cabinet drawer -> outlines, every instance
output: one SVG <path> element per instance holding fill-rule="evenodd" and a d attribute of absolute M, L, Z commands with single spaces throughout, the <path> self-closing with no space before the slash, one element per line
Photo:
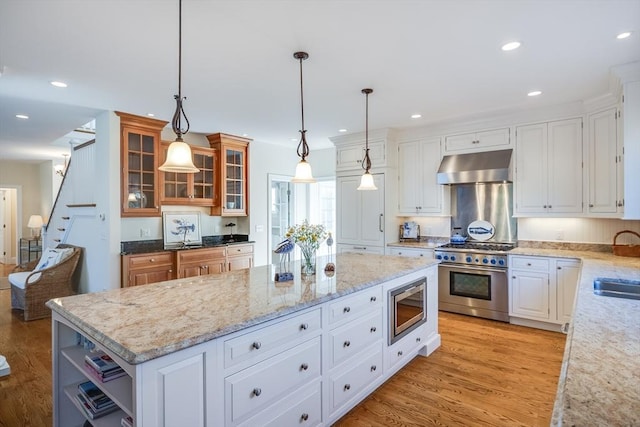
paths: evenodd
<path fill-rule="evenodd" d="M 206 261 L 219 258 L 226 258 L 226 247 L 215 247 L 217 248 L 199 249 L 191 249 L 178 251 L 178 262 L 180 263 L 197 262 Z"/>
<path fill-rule="evenodd" d="M 387 369 L 392 369 L 402 362 L 405 362 L 400 365 L 404 365 L 410 358 L 414 357 L 415 351 L 426 344 L 423 336 L 427 327 L 423 325 L 410 333 L 397 342 L 387 348 L 387 355 L 385 364 Z"/>
<path fill-rule="evenodd" d="M 250 254 L 254 253 L 253 252 L 253 245 L 232 245 L 227 248 L 227 255 L 230 257 L 241 255 Z"/>
<path fill-rule="evenodd" d="M 376 341 L 382 339 L 382 325 L 383 321 L 382 308 L 378 308 L 377 312 L 375 315 L 351 322 L 330 332 L 330 342 L 332 358 L 331 363 L 331 367 L 335 366 L 359 352 Z"/>
<path fill-rule="evenodd" d="M 329 324 L 336 324 L 340 322 L 361 317 L 369 313 L 372 308 L 376 307 L 382 303 L 382 290 L 381 286 L 376 286 L 369 289 L 364 290 L 351 297 L 344 298 L 339 301 L 334 303 L 329 306 Z"/>
<path fill-rule="evenodd" d="M 136 255 L 127 255 L 129 269 L 147 268 L 156 266 L 165 265 L 169 265 L 169 266 L 173 264 L 173 252 L 157 252 L 159 253 Z"/>
<path fill-rule="evenodd" d="M 549 272 L 549 259 L 545 258 L 537 257 L 531 257 L 511 256 L 511 268 L 513 269 L 534 271 L 538 271 Z"/>
<path fill-rule="evenodd" d="M 228 368 L 246 360 L 251 359 L 255 361 L 260 361 L 267 357 L 280 347 L 285 348 L 288 346 L 293 345 L 302 338 L 319 332 L 321 327 L 321 321 L 320 310 L 315 310 L 310 312 L 246 334 L 229 340 L 225 341 L 224 346 L 224 367 Z"/>
<path fill-rule="evenodd" d="M 315 384 L 307 385 L 282 399 L 278 402 L 245 422 L 242 423 L 238 426 L 245 427 L 253 427 L 258 425 L 268 427 L 294 426 L 298 425 L 303 426 L 317 426 L 321 425 L 322 418 L 321 409 L 321 383 L 318 379 Z"/>
<path fill-rule="evenodd" d="M 332 375 L 330 379 L 331 395 L 331 402 L 330 411 L 333 413 L 350 400 L 357 396 L 363 390 L 376 379 L 382 375 L 382 345 L 379 345 L 363 358 L 361 362 L 347 370 L 341 370 Z"/>
<path fill-rule="evenodd" d="M 229 423 L 235 423 L 248 415 L 264 408 L 295 389 L 319 377 L 321 372 L 321 355 L 320 336 L 257 364 L 225 379 L 225 396 L 230 396 L 226 401 L 226 418 Z"/>

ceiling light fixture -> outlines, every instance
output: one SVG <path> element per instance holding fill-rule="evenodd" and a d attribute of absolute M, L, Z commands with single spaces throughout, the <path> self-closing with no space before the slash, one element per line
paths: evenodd
<path fill-rule="evenodd" d="M 618 39 L 625 39 L 631 36 L 632 32 L 622 32 L 615 37 Z"/>
<path fill-rule="evenodd" d="M 521 43 L 517 41 L 513 41 L 505 44 L 500 48 L 504 51 L 509 51 L 514 50 L 520 47 L 521 45 Z"/>
<path fill-rule="evenodd" d="M 179 0 L 179 39 L 178 62 L 178 94 L 173 96 L 176 101 L 176 108 L 171 122 L 173 131 L 176 135 L 175 141 L 170 144 L 167 153 L 166 161 L 158 169 L 165 172 L 188 173 L 195 173 L 200 171 L 193 163 L 191 150 L 188 144 L 184 142 L 182 136 L 186 134 L 189 130 L 189 122 L 183 109 L 182 103 L 184 99 L 181 93 L 181 78 L 182 26 L 182 0 Z M 186 127 L 182 129 L 182 116 L 186 123 Z"/>
<path fill-rule="evenodd" d="M 542 92 L 538 90 L 535 90 L 528 93 L 527 96 L 532 97 L 538 96 L 542 94 Z"/>
<path fill-rule="evenodd" d="M 23 120 L 29 119 L 29 116 L 28 115 L 20 114 L 16 114 L 16 116 L 14 117 L 21 119 L 25 119 Z"/>
<path fill-rule="evenodd" d="M 302 126 L 300 131 L 301 135 L 301 138 L 297 148 L 297 154 L 301 159 L 299 163 L 297 164 L 294 178 L 291 181 L 295 183 L 312 183 L 316 182 L 312 175 L 311 165 L 306 160 L 306 158 L 309 154 L 309 147 L 306 140 L 306 131 L 304 127 L 304 114 L 303 91 L 302 61 L 308 59 L 309 55 L 305 52 L 294 52 L 294 58 L 299 60 L 300 66 L 300 82 L 301 104 L 301 122 Z"/>
<path fill-rule="evenodd" d="M 51 81 L 50 84 L 56 87 L 61 88 L 66 88 L 68 85 L 66 83 L 59 81 Z"/>
<path fill-rule="evenodd" d="M 368 139 L 368 96 L 374 91 L 370 88 L 366 88 L 361 91 L 365 95 L 366 99 L 365 140 L 365 154 L 362 163 L 362 167 L 365 169 L 365 173 L 362 175 L 360 184 L 357 190 L 365 191 L 368 190 L 376 190 L 378 189 L 375 185 L 373 177 L 370 172 L 371 162 L 369 154 Z"/>

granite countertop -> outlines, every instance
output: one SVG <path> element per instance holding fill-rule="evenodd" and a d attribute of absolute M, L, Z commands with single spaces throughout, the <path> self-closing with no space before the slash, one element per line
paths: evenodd
<path fill-rule="evenodd" d="M 237 235 L 225 235 L 203 236 L 201 245 L 196 246 L 169 248 L 164 248 L 164 243 L 163 239 L 151 240 L 131 241 L 121 242 L 121 255 L 131 255 L 169 251 L 188 250 L 200 248 L 206 248 L 241 244 L 254 243 L 254 241 L 250 241 L 247 235 Z"/>
<path fill-rule="evenodd" d="M 309 280 L 300 279 L 300 264 L 292 261 L 290 271 L 294 272 L 295 280 L 288 282 L 273 282 L 278 266 L 270 265 L 212 275 L 181 279 L 140 286 L 53 299 L 47 302 L 47 306 L 90 335 L 95 340 L 131 364 L 137 364 L 291 313 L 361 290 L 436 264 L 436 261 L 420 258 L 346 253 L 335 256 L 335 274 L 328 278 L 322 270 L 327 261 L 324 257 L 317 258 L 318 273 Z"/>
<path fill-rule="evenodd" d="M 551 425 L 558 426 L 616 425 L 621 426 L 640 425 L 640 300 L 634 300 L 594 295 L 593 290 L 593 280 L 600 277 L 640 280 L 640 258 L 614 256 L 612 253 L 519 247 L 509 252 L 513 255 L 529 255 L 572 258 L 582 259 L 581 275 L 577 291 L 573 317 L 568 333 Z"/>

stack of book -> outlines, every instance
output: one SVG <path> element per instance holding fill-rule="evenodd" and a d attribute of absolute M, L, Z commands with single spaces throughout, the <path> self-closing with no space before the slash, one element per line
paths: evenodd
<path fill-rule="evenodd" d="M 77 395 L 77 399 L 87 416 L 93 420 L 117 410 L 118 408 L 114 402 L 108 397 L 96 386 L 90 381 L 79 384 L 78 387 L 79 392 Z"/>
<path fill-rule="evenodd" d="M 105 353 L 101 351 L 97 351 L 85 355 L 85 363 L 91 373 L 95 376 L 102 382 L 106 382 L 120 377 L 126 375 L 126 372 Z"/>

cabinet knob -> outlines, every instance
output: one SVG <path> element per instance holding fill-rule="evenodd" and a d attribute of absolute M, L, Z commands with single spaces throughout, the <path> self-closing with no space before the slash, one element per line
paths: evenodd
<path fill-rule="evenodd" d="M 149 261 L 153 263 L 154 261 L 155 263 L 155 259 L 153 258 L 152 257 Z"/>
<path fill-rule="evenodd" d="M 306 371 L 308 368 L 309 367 L 307 363 L 302 363 L 300 367 L 300 370 Z"/>
<path fill-rule="evenodd" d="M 547 207 L 547 205 L 543 205 L 543 208 L 546 209 Z"/>
<path fill-rule="evenodd" d="M 516 276 L 512 276 L 512 279 L 516 279 Z"/>
<path fill-rule="evenodd" d="M 351 387 L 350 384 L 346 384 L 345 383 L 344 388 L 345 391 L 350 390 Z"/>
<path fill-rule="evenodd" d="M 373 372 L 376 371 L 377 367 L 376 365 L 372 365 L 370 369 L 372 373 Z"/>
<path fill-rule="evenodd" d="M 170 269 L 170 270 L 167 271 L 170 273 L 172 273 L 174 271 Z"/>
<path fill-rule="evenodd" d="M 301 416 L 301 421 L 307 421 L 309 417 L 310 416 L 306 413 L 303 413 Z"/>
<path fill-rule="evenodd" d="M 253 343 L 252 346 L 253 349 L 260 349 L 261 347 L 261 343 L 256 341 L 256 342 Z"/>
<path fill-rule="evenodd" d="M 372 327 L 371 327 L 370 331 L 371 333 L 375 333 L 377 330 L 378 329 L 374 326 Z"/>
<path fill-rule="evenodd" d="M 623 206 L 623 202 L 622 201 L 618 201 L 617 204 L 618 207 L 622 207 Z"/>
<path fill-rule="evenodd" d="M 403 355 L 403 351 L 398 351 L 397 353 L 398 357 L 402 356 Z"/>
<path fill-rule="evenodd" d="M 419 337 L 417 337 L 416 340 L 417 343 L 421 342 L 421 338 Z"/>
<path fill-rule="evenodd" d="M 532 264 L 531 263 L 527 263 L 527 266 L 531 266 Z"/>
<path fill-rule="evenodd" d="M 377 299 L 377 297 L 376 296 L 372 296 L 370 299 L 371 302 L 375 302 Z"/>
<path fill-rule="evenodd" d="M 595 206 L 593 204 L 589 204 L 589 207 L 592 208 Z"/>
<path fill-rule="evenodd" d="M 306 323 L 304 323 L 300 325 L 300 330 L 307 330 L 308 328 L 308 324 Z"/>
<path fill-rule="evenodd" d="M 259 388 L 254 388 L 252 394 L 257 397 L 261 395 L 261 389 Z"/>
<path fill-rule="evenodd" d="M 349 347 L 351 343 L 350 342 L 349 340 L 346 340 L 343 345 L 345 347 Z"/>
<path fill-rule="evenodd" d="M 346 313 L 350 312 L 350 307 L 348 306 L 346 307 L 344 307 L 343 312 Z"/>

